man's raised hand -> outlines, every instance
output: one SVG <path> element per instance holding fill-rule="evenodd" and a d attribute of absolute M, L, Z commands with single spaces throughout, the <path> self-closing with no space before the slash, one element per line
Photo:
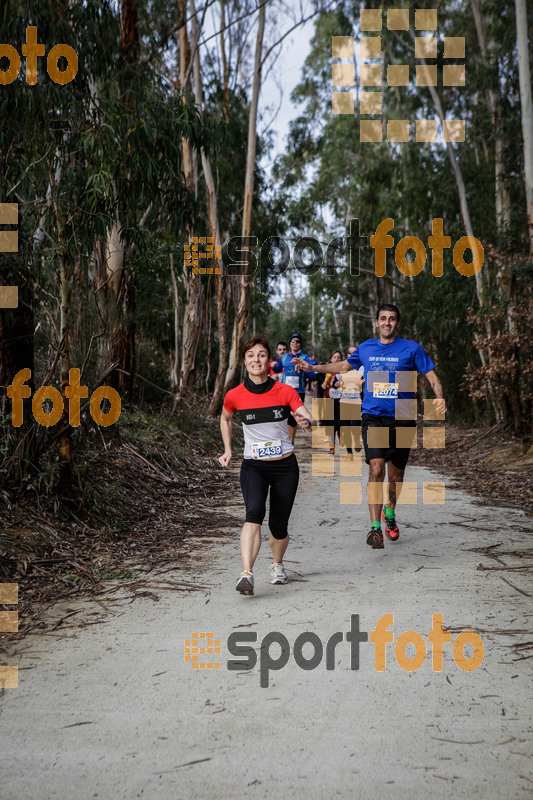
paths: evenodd
<path fill-rule="evenodd" d="M 308 364 L 308 362 L 303 359 L 299 358 L 292 358 L 291 363 L 295 365 L 295 369 L 298 371 L 302 370 L 307 371 L 312 371 L 312 365 Z"/>

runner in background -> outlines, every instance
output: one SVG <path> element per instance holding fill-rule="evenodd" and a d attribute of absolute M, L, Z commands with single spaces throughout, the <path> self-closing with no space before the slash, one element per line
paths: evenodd
<path fill-rule="evenodd" d="M 305 384 L 306 390 L 309 394 L 313 393 L 316 388 L 317 383 L 316 376 L 312 377 L 309 373 L 305 373 Z M 309 362 L 311 365 L 315 365 L 319 363 L 317 355 L 313 354 Z"/>
<path fill-rule="evenodd" d="M 224 446 L 224 454 L 218 458 L 221 465 L 227 467 L 232 457 L 232 421 L 235 411 L 239 411 L 243 427 L 245 447 L 240 476 L 240 482 L 246 508 L 246 519 L 242 529 L 240 544 L 243 570 L 236 585 L 236 590 L 245 595 L 254 595 L 253 567 L 261 545 L 261 528 L 266 512 L 266 500 L 270 489 L 269 542 L 272 553 L 271 584 L 286 584 L 288 580 L 283 564 L 283 558 L 289 542 L 288 523 L 298 485 L 299 469 L 287 428 L 287 420 L 292 409 L 298 423 L 306 429 L 310 427 L 312 418 L 295 389 L 267 376 L 271 354 L 269 343 L 261 336 L 254 336 L 243 346 L 242 357 L 248 374 L 243 383 L 228 392 L 225 396 L 220 425 Z"/>
<path fill-rule="evenodd" d="M 302 359 L 310 367 L 311 362 L 309 356 L 301 351 L 302 339 L 300 333 L 294 333 L 291 337 L 289 345 L 290 351 L 281 357 L 278 361 L 276 365 L 272 367 L 273 372 L 278 374 L 282 373 L 281 378 L 281 382 L 290 386 L 296 390 L 300 397 L 302 404 L 305 402 L 305 372 L 296 369 L 292 361 L 296 358 Z M 294 443 L 297 423 L 292 415 L 288 419 L 290 442 Z M 312 370 L 309 374 L 314 377 Z"/>
<path fill-rule="evenodd" d="M 361 411 L 361 392 L 359 389 L 364 373 L 364 366 L 357 370 L 353 370 L 341 374 L 341 427 L 349 427 L 353 426 L 360 427 Z M 349 460 L 353 460 L 353 450 L 358 453 L 362 450 L 359 446 L 354 448 L 348 445 L 347 450 Z M 343 419 L 343 407 L 349 406 L 350 415 L 350 419 Z M 357 350 L 357 346 L 350 345 L 347 352 L 347 357 L 353 355 Z M 345 432 L 345 439 L 348 437 Z"/>
<path fill-rule="evenodd" d="M 341 363 L 314 366 L 316 372 L 328 372 L 335 368 L 342 372 L 364 366 L 366 379 L 362 410 L 362 435 L 366 459 L 369 466 L 369 507 L 371 519 L 371 529 L 367 536 L 366 543 L 374 549 L 382 549 L 384 545 L 381 521 L 385 522 L 385 534 L 390 541 L 398 541 L 399 531 L 395 516 L 397 497 L 397 484 L 403 484 L 404 473 L 411 447 L 405 445 L 413 434 L 401 429 L 413 428 L 416 437 L 416 403 L 414 406 L 417 373 L 426 376 L 436 396 L 434 403 L 438 414 L 445 413 L 446 407 L 441 382 L 434 370 L 435 364 L 419 343 L 397 337 L 397 332 L 400 325 L 400 312 L 397 306 L 385 303 L 377 310 L 376 327 L 380 337 L 362 342 L 354 354 Z M 368 440 L 369 429 L 384 429 L 387 446 L 370 446 Z M 382 487 L 372 491 L 371 483 L 384 483 L 386 467 L 388 480 L 388 501 L 382 509 Z M 296 358 L 294 366 L 303 370 L 309 369 L 307 362 Z M 382 434 L 374 434 L 378 440 Z"/>
<path fill-rule="evenodd" d="M 317 371 L 316 375 L 317 391 L 317 399 L 323 399 L 325 391 L 324 384 L 325 382 L 320 374 Z M 319 363 L 323 365 L 326 362 L 320 361 Z"/>
<path fill-rule="evenodd" d="M 281 380 L 281 375 L 274 373 L 272 368 L 277 364 L 282 355 L 286 354 L 288 351 L 288 347 L 287 343 L 283 341 L 279 341 L 276 346 L 274 360 L 271 361 L 269 368 L 269 377 L 271 377 L 277 381 Z"/>
<path fill-rule="evenodd" d="M 322 421 L 323 426 L 333 426 L 333 434 L 328 434 L 328 438 L 330 446 L 329 453 L 334 456 L 335 448 L 335 437 L 338 437 L 340 444 L 340 429 L 341 425 L 340 416 L 340 373 L 327 373 L 323 386 L 325 392 L 324 396 L 326 400 L 332 400 L 333 404 L 333 419 L 326 419 Z M 332 366 L 343 361 L 342 353 L 339 351 L 334 351 L 329 359 Z M 328 417 L 327 412 L 323 416 Z M 325 403 L 326 407 L 331 404 Z"/>

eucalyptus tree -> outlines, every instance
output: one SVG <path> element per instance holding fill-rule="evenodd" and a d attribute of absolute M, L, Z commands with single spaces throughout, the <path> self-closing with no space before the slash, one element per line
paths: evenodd
<path fill-rule="evenodd" d="M 76 331 L 88 341 L 75 341 L 83 369 L 94 363 L 94 350 L 100 342 L 97 382 L 113 382 L 119 368 L 131 373 L 134 363 L 128 354 L 135 350 L 134 329 L 126 313 L 109 314 L 109 308 L 133 294 L 135 271 L 111 268 L 103 246 L 120 220 L 120 246 L 131 263 L 145 253 L 152 232 L 177 237 L 194 210 L 194 200 L 182 180 L 180 142 L 183 136 L 209 149 L 205 129 L 193 105 L 172 94 L 162 78 L 137 60 L 127 58 L 114 3 L 90 1 L 61 5 L 59 15 L 41 3 L 4 3 L 9 40 L 22 42 L 28 21 L 36 24 L 41 41 L 68 43 L 78 54 L 78 71 L 72 83 L 58 86 L 41 69 L 36 86 L 27 85 L 21 76 L 9 85 L 0 87 L 1 201 L 19 202 L 21 246 L 4 281 L 22 285 L 20 308 L 14 312 L 2 310 L 0 366 L 4 383 L 9 383 L 17 366 L 30 367 L 33 373 L 34 311 L 39 308 L 35 323 L 51 366 L 40 366 L 50 382 L 59 362 L 63 394 L 71 364 L 72 334 Z M 65 399 L 65 413 L 56 437 L 61 439 L 60 458 L 63 491 L 67 491 L 72 463 L 67 403 Z M 16 440 L 26 442 L 17 452 L 19 463 L 27 463 L 32 435 L 25 431 Z M 132 291 L 121 294 L 113 291 L 127 280 Z M 26 349 L 15 346 L 22 335 Z M 106 351 L 110 354 L 107 362 L 100 357 Z M 78 323 L 85 314 L 86 326 Z M 107 304 L 100 299 L 108 292 Z"/>
<path fill-rule="evenodd" d="M 529 256 L 533 258 L 533 108 L 531 84 L 530 57 L 530 48 L 528 44 L 528 27 L 527 5 L 525 0 L 515 0 L 518 59 L 522 121 L 526 207 L 529 242 Z"/>
<path fill-rule="evenodd" d="M 388 12 L 396 3 L 378 4 L 382 11 L 382 100 L 383 142 L 362 144 L 359 139 L 358 77 L 356 72 L 354 115 L 331 115 L 331 36 L 352 36 L 358 52 L 360 2 L 342 3 L 317 19 L 310 52 L 293 99 L 304 108 L 292 125 L 287 152 L 280 160 L 277 173 L 281 191 L 291 191 L 287 218 L 297 236 L 306 219 L 314 218 L 314 225 L 325 240 L 333 234 L 342 235 L 349 218 L 359 219 L 360 235 L 370 235 L 382 219 L 390 217 L 396 222 L 392 236 L 415 235 L 425 243 L 434 218 L 444 218 L 446 233 L 454 242 L 465 234 L 481 239 L 485 248 L 485 265 L 473 278 L 460 277 L 452 265 L 452 248 L 446 253 L 443 278 L 434 278 L 427 269 L 415 277 L 402 276 L 395 266 L 392 247 L 389 251 L 387 273 L 383 278 L 373 277 L 372 251 L 366 250 L 357 279 L 346 269 L 329 276 L 325 270 L 310 278 L 310 291 L 316 297 L 329 297 L 335 302 L 342 329 L 346 307 L 372 310 L 380 300 L 399 300 L 410 331 L 424 330 L 436 355 L 445 362 L 438 371 L 451 376 L 454 370 L 465 377 L 461 382 L 450 382 L 450 392 L 463 407 L 468 392 L 474 396 L 470 377 L 475 374 L 490 415 L 505 422 L 514 421 L 516 428 L 530 425 L 530 410 L 523 423 L 529 388 L 511 376 L 518 397 L 523 399 L 521 415 L 501 395 L 501 388 L 495 378 L 505 353 L 512 364 L 522 363 L 516 349 L 516 337 L 527 330 L 526 320 L 518 313 L 520 292 L 529 294 L 524 257 L 528 239 L 520 209 L 526 206 L 524 186 L 520 179 L 522 165 L 520 98 L 512 4 L 461 2 L 452 6 L 437 0 L 438 29 L 437 86 L 415 86 L 415 69 L 423 63 L 415 54 L 414 4 L 408 3 L 410 30 L 386 30 Z M 466 130 L 465 142 L 431 143 L 413 142 L 414 119 L 438 120 L 464 119 Z M 465 37 L 466 85 L 444 86 L 443 37 Z M 411 119 L 411 141 L 397 145 L 386 141 L 387 120 Z M 407 64 L 412 79 L 408 87 L 388 86 L 385 78 L 389 64 Z"/>

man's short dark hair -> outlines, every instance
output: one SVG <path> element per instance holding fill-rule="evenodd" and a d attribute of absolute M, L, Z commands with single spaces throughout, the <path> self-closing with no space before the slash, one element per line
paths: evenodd
<path fill-rule="evenodd" d="M 380 319 L 379 318 L 380 312 L 384 310 L 389 311 L 396 313 L 397 320 L 400 321 L 400 311 L 397 306 L 393 304 L 385 303 L 380 306 L 377 311 L 376 316 L 376 320 Z"/>
<path fill-rule="evenodd" d="M 276 351 L 280 344 L 281 345 L 284 346 L 288 351 L 288 346 L 286 342 L 284 341 L 278 341 L 275 348 L 276 349 Z"/>

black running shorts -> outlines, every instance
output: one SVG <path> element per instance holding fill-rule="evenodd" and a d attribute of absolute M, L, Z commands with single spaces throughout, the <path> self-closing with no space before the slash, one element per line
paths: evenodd
<path fill-rule="evenodd" d="M 397 429 L 404 428 L 416 428 L 416 422 L 413 420 L 397 420 L 393 417 L 387 416 L 378 416 L 367 414 L 362 414 L 362 436 L 365 452 L 365 459 L 367 464 L 373 459 L 384 459 L 385 462 L 390 461 L 399 469 L 404 470 L 408 460 L 410 452 L 410 447 L 397 447 L 396 436 Z M 378 447 L 368 447 L 368 432 L 369 428 L 388 428 L 388 446 Z"/>

